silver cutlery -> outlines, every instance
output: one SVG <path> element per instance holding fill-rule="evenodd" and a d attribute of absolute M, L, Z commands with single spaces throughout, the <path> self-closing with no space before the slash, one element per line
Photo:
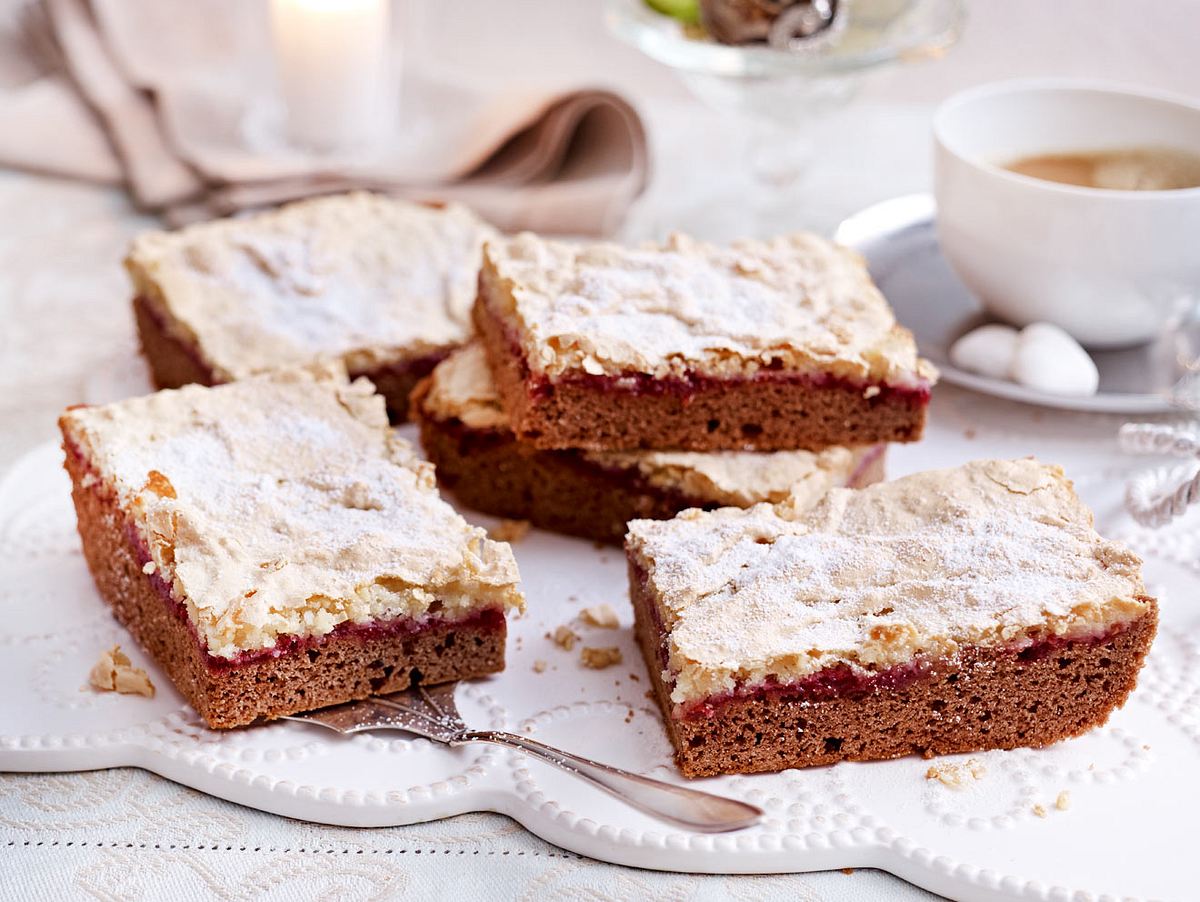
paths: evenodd
<path fill-rule="evenodd" d="M 456 683 L 416 688 L 283 718 L 294 722 L 316 724 L 347 735 L 374 730 L 393 730 L 411 733 L 455 748 L 472 742 L 487 742 L 518 750 L 556 766 L 587 781 L 646 814 L 693 831 L 709 833 L 727 832 L 754 826 L 764 814 L 760 808 L 744 802 L 642 776 L 546 745 L 526 736 L 502 731 L 469 729 L 458 712 L 454 699 Z"/>

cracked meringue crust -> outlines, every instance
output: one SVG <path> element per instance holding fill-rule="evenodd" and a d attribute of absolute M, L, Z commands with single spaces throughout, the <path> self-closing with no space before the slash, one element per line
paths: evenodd
<path fill-rule="evenodd" d="M 418 460 L 410 446 L 390 431 L 382 401 L 365 379 L 350 383 L 332 367 L 321 370 L 284 370 L 214 388 L 190 386 L 100 407 L 71 409 L 59 420 L 68 452 L 87 464 L 82 482 L 106 488 L 126 515 L 146 558 L 143 572 L 164 585 L 183 609 L 208 657 L 230 661 L 276 647 L 284 639 L 316 639 L 346 627 L 404 620 L 414 624 L 464 620 L 487 610 L 521 610 L 517 566 L 508 545 L 488 540 L 483 530 L 469 525 L 438 496 L 431 466 Z"/>
<path fill-rule="evenodd" d="M 763 369 L 818 373 L 865 384 L 882 383 L 895 387 L 924 388 L 937 376 L 931 364 L 919 358 L 911 334 L 897 324 L 892 311 L 856 253 L 804 232 L 766 240 L 742 240 L 727 246 L 710 245 L 676 233 L 665 244 L 628 248 L 613 244 L 579 245 L 545 240 L 526 232 L 508 240 L 487 242 L 483 270 L 497 287 L 495 311 L 512 323 L 531 372 L 553 380 L 573 370 L 594 376 L 640 373 L 660 378 L 693 374 L 718 377 L 753 376 Z"/>
<path fill-rule="evenodd" d="M 301 201 L 255 216 L 202 223 L 171 232 L 150 232 L 135 239 L 125 261 L 143 316 L 156 318 L 167 337 L 181 344 L 211 374 L 210 383 L 228 382 L 280 367 L 303 366 L 322 360 L 340 360 L 353 376 L 443 354 L 467 339 L 483 241 L 499 234 L 462 205 L 428 206 L 361 192 Z"/>
<path fill-rule="evenodd" d="M 626 544 L 631 566 L 644 577 L 662 647 L 663 678 L 672 704 L 684 707 L 758 686 L 789 686 L 839 667 L 860 678 L 921 662 L 951 659 L 966 648 L 1020 650 L 1046 640 L 1087 641 L 1119 632 L 1143 618 L 1155 619 L 1157 607 L 1142 583 L 1139 557 L 1094 532 L 1092 517 L 1059 468 L 1029 460 L 977 461 L 956 469 L 922 473 L 856 491 L 835 488 L 810 510 L 787 503 L 708 512 L 688 511 L 671 521 L 633 521 Z"/>

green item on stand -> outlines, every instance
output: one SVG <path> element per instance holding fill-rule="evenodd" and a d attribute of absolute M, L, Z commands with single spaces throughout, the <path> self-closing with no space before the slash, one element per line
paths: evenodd
<path fill-rule="evenodd" d="M 699 0 L 646 0 L 647 5 L 658 12 L 676 19 L 687 24 L 697 24 L 699 20 Z"/>

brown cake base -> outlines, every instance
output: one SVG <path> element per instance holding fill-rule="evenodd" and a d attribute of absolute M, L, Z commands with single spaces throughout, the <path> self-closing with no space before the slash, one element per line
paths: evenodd
<path fill-rule="evenodd" d="M 416 387 L 454 348 L 447 347 L 431 354 L 406 359 L 359 372 L 349 373 L 352 379 L 363 375 L 373 383 L 378 393 L 384 397 L 389 418 L 393 424 L 407 422 L 411 417 L 411 396 Z"/>
<path fill-rule="evenodd" d="M 176 388 L 193 383 L 212 386 L 222 381 L 197 347 L 172 332 L 165 317 L 146 298 L 134 297 L 133 307 L 141 348 L 149 366 L 155 386 L 160 389 Z M 395 424 L 408 420 L 409 398 L 413 389 L 453 348 L 445 347 L 428 354 L 416 355 L 389 364 L 350 373 L 351 378 L 363 376 L 370 380 L 385 400 L 389 417 Z"/>
<path fill-rule="evenodd" d="M 661 632 L 653 620 L 653 603 L 641 573 L 631 566 L 631 590 L 634 598 L 635 628 L 681 773 L 689 777 L 776 771 L 839 762 L 889 759 L 915 754 L 926 756 L 1048 745 L 1100 726 L 1128 698 L 1157 629 L 1157 606 L 1149 613 L 1117 633 L 1095 641 L 1083 640 L 1026 649 L 965 648 L 956 658 L 929 662 L 919 673 L 892 686 L 832 697 L 794 696 L 782 688 L 720 699 L 689 716 L 679 711 L 662 676 Z"/>
<path fill-rule="evenodd" d="M 421 443 L 429 460 L 435 464 L 437 479 L 462 503 L 478 511 L 509 519 L 526 520 L 538 528 L 613 544 L 622 543 L 630 519 L 668 519 L 688 508 L 717 508 L 718 502 L 652 484 L 635 467 L 613 468 L 600 465 L 577 451 L 543 451 L 518 441 L 510 430 L 469 428 L 457 419 L 438 420 L 422 409 L 425 385 L 414 394 L 412 414 L 420 427 Z M 884 479 L 884 452 L 881 448 L 854 476 L 851 487 L 861 487 Z"/>
<path fill-rule="evenodd" d="M 160 667 L 211 728 L 230 728 L 370 696 L 403 690 L 416 682 L 427 684 L 472 678 L 504 670 L 506 623 L 502 611 L 489 609 L 460 622 L 436 622 L 407 631 L 378 626 L 336 631 L 318 640 L 299 641 L 277 656 L 267 655 L 236 663 L 209 657 L 202 648 L 182 606 L 164 597 L 164 584 L 142 571 L 145 554 L 135 545 L 133 526 L 113 495 L 96 483 L 85 487 L 83 477 L 91 471 L 67 443 L 65 464 L 73 482 L 73 496 L 84 553 L 98 589 L 116 616 Z"/>
<path fill-rule="evenodd" d="M 501 400 L 515 433 L 522 441 L 543 449 L 633 450 L 666 449 L 701 451 L 732 450 L 822 450 L 835 445 L 854 446 L 918 441 L 924 432 L 929 390 L 853 385 L 834 379 L 815 379 L 809 375 L 765 370 L 751 378 L 721 379 L 699 376 L 676 380 L 656 379 L 638 373 L 620 377 L 567 374 L 552 382 L 531 373 L 520 349 L 503 320 L 487 305 L 487 281 L 481 278 L 481 293 L 473 312 Z"/>

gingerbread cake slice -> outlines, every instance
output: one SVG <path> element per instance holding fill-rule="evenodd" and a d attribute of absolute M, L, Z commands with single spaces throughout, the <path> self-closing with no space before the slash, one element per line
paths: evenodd
<path fill-rule="evenodd" d="M 918 357 L 912 334 L 900 327 L 858 255 L 809 233 L 716 246 L 676 235 L 663 244 L 630 249 L 612 244 L 573 245 L 524 234 L 486 244 L 474 313 L 505 408 L 517 437 L 540 448 L 607 450 L 808 450 L 918 440 L 923 431 L 935 368 Z"/>
<path fill-rule="evenodd" d="M 464 206 L 452 205 L 437 208 L 359 192 L 304 201 L 251 217 L 203 223 L 172 232 L 153 232 L 136 238 L 125 262 L 134 286 L 134 310 L 142 347 L 158 388 L 175 388 L 187 383 L 221 384 L 280 367 L 308 365 L 319 360 L 342 360 L 351 376 L 366 375 L 386 398 L 393 419 L 404 419 L 410 389 L 452 348 L 467 339 L 483 241 L 498 234 Z"/>
<path fill-rule="evenodd" d="M 632 522 L 626 545 L 638 636 L 681 770 L 686 776 L 773 771 L 835 762 L 1043 746 L 1084 732 L 1104 722 L 1132 691 L 1157 626 L 1157 602 L 1145 592 L 1137 556 L 1094 532 L 1092 517 L 1059 468 L 1028 460 L 974 462 L 957 469 L 924 473 L 854 491 L 834 489 L 813 508 L 762 504 L 746 510 L 688 511 L 673 520 Z"/>
<path fill-rule="evenodd" d="M 611 452 L 538 449 L 516 439 L 503 410 L 481 346 L 474 342 L 451 354 L 416 388 L 411 413 L 418 423 L 426 455 L 435 465 L 439 482 L 469 507 L 497 516 L 528 521 L 541 528 L 609 543 L 622 542 L 629 521 L 637 518 L 666 519 L 687 508 L 745 507 L 763 501 L 778 501 L 790 495 L 814 503 L 833 485 L 863 486 L 883 479 L 884 447 L 830 448 L 823 451 L 735 452 Z"/>
<path fill-rule="evenodd" d="M 504 669 L 506 613 L 523 607 L 512 550 L 466 523 L 437 493 L 432 468 L 390 430 L 382 401 L 365 379 L 351 383 L 333 373 L 284 370 L 214 388 L 191 386 L 100 407 L 71 409 L 59 419 L 84 553 L 101 595 L 211 728 L 226 728 L 426 683 L 477 677 Z"/>

